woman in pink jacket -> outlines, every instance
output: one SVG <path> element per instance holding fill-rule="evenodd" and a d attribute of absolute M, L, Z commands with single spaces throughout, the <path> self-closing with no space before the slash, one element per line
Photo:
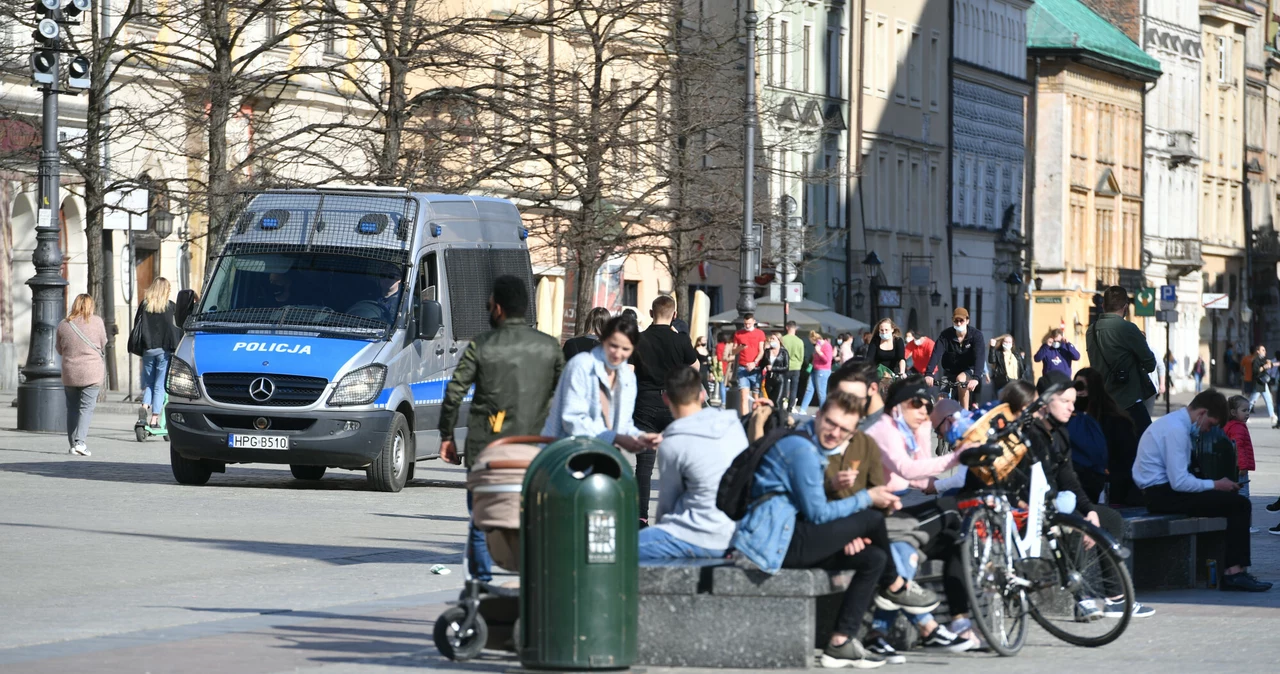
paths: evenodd
<path fill-rule="evenodd" d="M 900 495 L 911 488 L 932 492 L 935 478 L 959 465 L 959 450 L 939 457 L 933 457 L 932 429 L 929 420 L 934 404 L 932 392 L 921 375 L 915 374 L 892 383 L 885 395 L 885 415 L 865 431 L 880 446 L 888 489 Z M 966 617 L 969 611 L 963 569 L 956 543 L 961 525 L 959 513 L 954 499 L 946 497 L 901 509 L 892 519 L 910 516 L 903 524 L 927 536 L 928 542 L 918 548 L 923 557 L 944 560 L 943 584 L 953 618 L 950 626 L 921 627 L 925 646 L 958 653 L 981 646 Z M 891 617 L 885 614 L 876 616 L 881 622 Z"/>
<path fill-rule="evenodd" d="M 914 375 L 893 384 L 886 394 L 886 414 L 865 432 L 877 442 L 881 450 L 888 488 L 896 493 L 912 488 L 928 490 L 935 478 L 959 465 L 959 453 L 955 452 L 936 457 L 932 455 L 933 444 L 929 416 L 933 408 L 932 395 L 922 376 Z"/>

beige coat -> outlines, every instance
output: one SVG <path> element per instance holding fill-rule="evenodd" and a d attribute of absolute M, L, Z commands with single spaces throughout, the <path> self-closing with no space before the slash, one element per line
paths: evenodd
<path fill-rule="evenodd" d="M 87 321 L 77 320 L 76 326 L 92 344 L 97 346 L 97 350 L 78 335 L 67 320 L 62 321 L 57 328 L 55 348 L 58 354 L 62 356 L 62 381 L 65 386 L 83 387 L 101 384 L 105 377 L 105 363 L 101 350 L 105 348 L 107 338 L 104 324 L 100 317 L 93 315 Z"/>

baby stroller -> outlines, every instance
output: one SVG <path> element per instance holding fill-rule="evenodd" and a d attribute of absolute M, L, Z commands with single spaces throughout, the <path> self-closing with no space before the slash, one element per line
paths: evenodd
<path fill-rule="evenodd" d="M 554 442 L 555 438 L 532 436 L 513 436 L 494 441 L 482 451 L 467 476 L 467 488 L 472 494 L 472 523 L 486 534 L 487 549 L 496 565 L 518 573 L 520 565 L 520 528 L 521 492 L 526 471 L 543 444 Z M 470 536 L 468 536 L 464 551 L 464 586 L 457 604 L 440 615 L 435 624 L 433 639 L 438 651 L 448 659 L 461 662 L 474 658 L 485 648 L 515 651 L 520 591 L 472 578 L 470 568 L 472 553 Z"/>

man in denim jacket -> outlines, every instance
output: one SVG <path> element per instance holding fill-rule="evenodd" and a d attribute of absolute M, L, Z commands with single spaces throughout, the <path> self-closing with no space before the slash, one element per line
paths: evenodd
<path fill-rule="evenodd" d="M 913 612 L 929 612 L 939 604 L 936 595 L 899 577 L 891 563 L 883 512 L 877 509 L 893 509 L 901 506 L 896 497 L 884 487 L 874 487 L 840 500 L 828 501 L 823 487 L 827 451 L 839 448 L 852 437 L 866 400 L 837 391 L 828 397 L 816 418 L 777 442 L 761 459 L 750 495 L 753 502 L 734 535 L 735 559 L 743 566 L 755 566 L 772 575 L 783 568 L 814 568 L 856 571 L 843 599 L 832 637 L 821 658 L 823 667 L 879 667 L 884 661 L 866 651 L 860 640 L 863 621 L 873 599 L 878 607 Z"/>

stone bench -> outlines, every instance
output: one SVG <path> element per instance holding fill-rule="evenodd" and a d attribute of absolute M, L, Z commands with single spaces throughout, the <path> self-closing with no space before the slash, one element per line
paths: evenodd
<path fill-rule="evenodd" d="M 1225 518 L 1189 517 L 1184 515 L 1152 514 L 1143 507 L 1117 509 L 1124 518 L 1123 544 L 1132 552 L 1126 562 L 1136 589 L 1167 589 L 1190 588 L 1207 581 L 1207 559 L 1217 559 L 1219 579 L 1224 571 Z"/>
<path fill-rule="evenodd" d="M 813 665 L 815 645 L 829 636 L 832 621 L 819 628 L 819 615 L 832 615 L 852 575 L 813 569 L 783 570 L 775 575 L 738 568 L 726 560 L 700 560 L 641 564 L 639 571 L 639 624 L 637 665 L 651 666 L 763 669 L 807 668 Z"/>

